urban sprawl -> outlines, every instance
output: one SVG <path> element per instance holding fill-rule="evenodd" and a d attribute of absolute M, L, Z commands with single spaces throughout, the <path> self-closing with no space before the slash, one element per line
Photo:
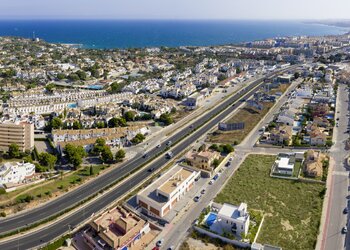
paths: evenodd
<path fill-rule="evenodd" d="M 309 37 L 282 37 L 238 44 L 206 47 L 151 48 L 98 50 L 81 48 L 75 45 L 51 44 L 39 39 L 0 37 L 0 249 L 28 249 L 54 246 L 69 249 L 242 249 L 337 249 L 344 246 L 347 232 L 348 156 L 350 145 L 349 132 L 350 34 L 335 36 Z M 44 234 L 41 229 L 56 227 Z"/>

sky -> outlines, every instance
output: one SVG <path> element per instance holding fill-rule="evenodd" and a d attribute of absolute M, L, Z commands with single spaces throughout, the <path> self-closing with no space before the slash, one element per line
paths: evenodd
<path fill-rule="evenodd" d="M 267 19 L 265 20 L 282 19 L 350 19 L 350 0 L 240 0 L 0 0 L 0 19 L 255 19 Z"/>

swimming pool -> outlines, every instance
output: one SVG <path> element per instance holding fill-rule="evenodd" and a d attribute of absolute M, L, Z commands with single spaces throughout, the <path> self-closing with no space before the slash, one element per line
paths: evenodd
<path fill-rule="evenodd" d="M 206 220 L 206 224 L 210 227 L 215 221 L 217 217 L 217 215 L 218 214 L 214 213 L 211 212 L 208 216 Z"/>
<path fill-rule="evenodd" d="M 72 103 L 67 105 L 69 109 L 70 108 L 76 108 L 77 106 L 77 104 L 76 103 Z"/>
<path fill-rule="evenodd" d="M 90 85 L 86 88 L 93 90 L 99 90 L 103 89 L 104 86 L 102 85 Z"/>

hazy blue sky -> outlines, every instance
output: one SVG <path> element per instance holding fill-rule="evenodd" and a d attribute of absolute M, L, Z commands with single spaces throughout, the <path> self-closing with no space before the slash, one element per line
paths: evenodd
<path fill-rule="evenodd" d="M 157 19 L 350 19 L 350 0 L 240 0 L 0 0 L 0 19 L 54 19 L 58 18 L 63 19 Z"/>

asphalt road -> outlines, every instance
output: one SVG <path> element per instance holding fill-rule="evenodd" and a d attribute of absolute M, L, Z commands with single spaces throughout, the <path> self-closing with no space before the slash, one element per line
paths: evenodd
<path fill-rule="evenodd" d="M 343 210 L 347 205 L 347 201 L 346 199 L 349 194 L 348 188 L 349 184 L 349 173 L 346 168 L 345 160 L 348 153 L 345 148 L 345 142 L 348 137 L 347 131 L 349 123 L 348 110 L 349 101 L 348 92 L 346 89 L 345 85 L 340 85 L 338 93 L 337 108 L 336 119 L 339 118 L 339 127 L 335 127 L 334 132 L 334 145 L 330 151 L 330 155 L 335 161 L 335 166 L 332 172 L 332 181 L 330 187 L 329 210 L 326 215 L 325 228 L 324 237 L 321 245 L 321 249 L 324 250 L 332 249 L 336 250 L 345 248 L 345 235 L 341 233 L 342 227 L 346 225 L 347 216 L 343 214 Z"/>
<path fill-rule="evenodd" d="M 125 176 L 133 170 L 136 169 L 147 160 L 140 156 L 111 171 L 109 174 L 103 175 L 73 191 L 66 194 L 42 206 L 24 213 L 0 220 L 0 234 L 15 230 L 48 218 L 73 205 L 97 192 L 115 181 Z M 118 187 L 115 191 L 107 193 L 88 205 L 83 209 L 81 208 L 70 215 L 48 226 L 41 230 L 4 242 L 0 243 L 0 249 L 30 249 L 49 241 L 67 232 L 69 225 L 74 227 L 91 215 L 107 206 L 129 191 L 133 187 L 148 177 L 153 174 L 146 169 L 131 177 L 132 178 Z M 250 90 L 262 83 L 261 79 L 255 81 L 247 87 L 226 100 L 189 126 L 183 129 L 168 139 L 174 142 L 182 140 L 170 150 L 176 155 L 188 147 L 237 108 L 241 104 L 237 101 L 244 95 L 244 98 L 248 98 L 254 94 L 257 89 L 249 93 Z M 169 161 L 164 156 L 153 162 L 149 168 L 159 169 Z M 148 153 L 149 157 L 153 157 L 167 149 L 163 144 L 160 148 L 153 148 Z M 182 139 L 192 132 L 196 128 L 200 128 L 189 137 L 183 140 Z M 282 72 L 280 71 L 268 75 L 267 77 L 272 77 Z M 231 106 L 231 107 L 222 112 L 225 108 Z M 282 70 L 285 71 L 290 70 L 291 68 Z"/>

